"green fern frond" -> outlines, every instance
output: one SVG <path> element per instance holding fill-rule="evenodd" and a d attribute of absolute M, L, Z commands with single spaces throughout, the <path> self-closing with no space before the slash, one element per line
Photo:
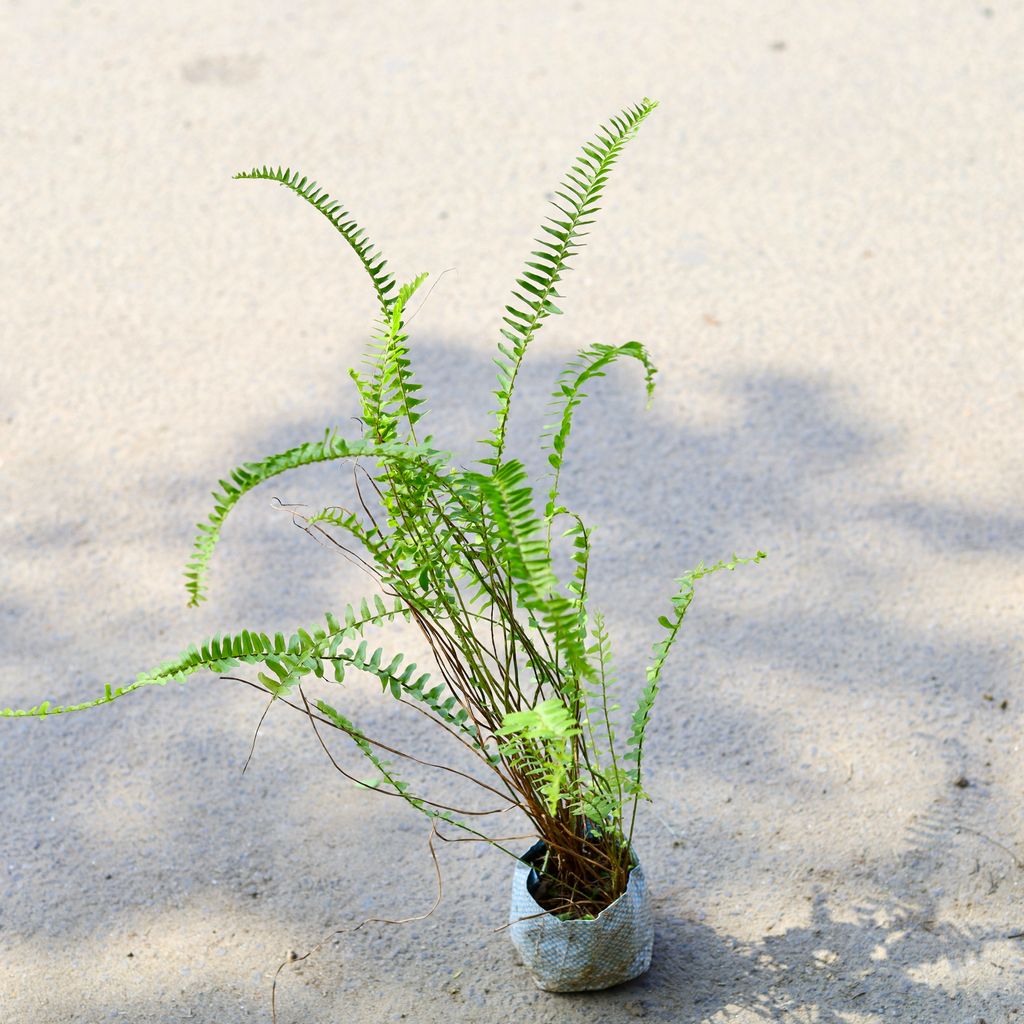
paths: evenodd
<path fill-rule="evenodd" d="M 580 730 L 571 712 L 562 701 L 556 698 L 549 698 L 526 710 L 510 713 L 504 716 L 501 727 L 495 733 L 500 736 L 515 736 L 527 740 L 556 740 L 567 739 L 580 734 Z"/>
<path fill-rule="evenodd" d="M 533 510 L 533 495 L 525 469 L 521 463 L 513 460 L 502 465 L 491 477 L 476 475 L 474 480 L 487 504 L 499 535 L 504 542 L 503 556 L 511 576 L 524 585 L 524 604 L 531 609 L 538 608 L 543 600 L 558 589 L 558 582 L 551 565 L 550 552 L 538 519 Z"/>
<path fill-rule="evenodd" d="M 418 408 L 424 404 L 415 394 L 422 389 L 413 378 L 407 345 L 408 336 L 404 331 L 403 315 L 408 301 L 427 278 L 427 273 L 422 273 L 401 287 L 392 305 L 390 316 L 380 324 L 380 329 L 368 347 L 368 357 L 365 361 L 369 368 L 366 375 L 352 368 L 349 372 L 359 391 L 366 438 L 380 442 L 396 439 L 398 423 L 403 416 L 408 424 L 411 438 L 415 441 L 415 426 L 424 413 Z"/>
<path fill-rule="evenodd" d="M 442 607 L 421 578 L 423 570 L 416 556 L 422 557 L 421 548 L 403 538 L 399 531 L 383 532 L 375 525 L 366 525 L 354 512 L 333 505 L 302 519 L 306 530 L 326 525 L 340 528 L 357 540 L 376 567 L 381 587 L 398 595 L 409 605 L 421 612 L 427 610 L 435 611 Z M 458 561 L 458 549 L 445 544 L 446 534 L 439 530 L 432 543 L 432 551 L 442 551 L 435 568 L 440 571 L 451 571 Z M 425 490 L 433 480 L 440 482 L 443 478 L 428 478 L 422 473 L 420 479 L 426 479 Z"/>
<path fill-rule="evenodd" d="M 513 294 L 513 303 L 506 306 L 505 327 L 500 330 L 506 342 L 499 343 L 499 357 L 495 361 L 498 367 L 497 406 L 494 412 L 497 424 L 484 442 L 494 450 L 492 456 L 481 461 L 497 469 L 501 463 L 505 445 L 508 415 L 516 379 L 528 346 L 546 318 L 562 312 L 551 300 L 562 298 L 556 289 L 571 259 L 583 244 L 582 239 L 586 234 L 581 229 L 591 224 L 610 171 L 625 144 L 634 137 L 643 121 L 658 104 L 646 98 L 635 106 L 624 110 L 601 127 L 593 140 L 583 145 L 581 154 L 563 180 L 552 203 L 559 216 L 549 217 L 541 229 L 548 237 L 535 240 L 541 248 L 532 252 Z"/>
<path fill-rule="evenodd" d="M 363 755 L 368 759 L 381 776 L 377 788 L 382 786 L 401 797 L 412 807 L 436 822 L 442 821 L 476 838 L 490 843 L 499 849 L 515 857 L 500 841 L 496 841 L 458 818 L 449 810 L 442 805 L 415 795 L 408 784 L 400 778 L 391 763 L 378 755 L 366 734 L 344 715 L 325 701 L 317 700 L 315 706 L 335 727 L 349 736 Z"/>
<path fill-rule="evenodd" d="M 276 181 L 302 198 L 325 216 L 353 250 L 371 279 L 384 319 L 389 318 L 393 302 L 394 278 L 387 270 L 387 263 L 364 232 L 339 201 L 334 200 L 313 181 L 290 169 L 275 168 L 264 166 L 234 175 L 235 180 L 265 180 Z"/>
<path fill-rule="evenodd" d="M 622 768 L 610 767 L 599 771 L 593 771 L 589 779 L 583 781 L 578 804 L 572 808 L 574 813 L 592 823 L 598 823 L 613 830 L 616 834 L 621 833 L 623 799 L 631 799 L 636 793 L 627 774 Z"/>
<path fill-rule="evenodd" d="M 661 674 L 669 653 L 678 636 L 685 616 L 694 596 L 694 584 L 698 580 L 722 569 L 733 571 L 737 566 L 745 564 L 756 564 L 768 556 L 759 550 L 755 556 L 741 558 L 734 555 L 732 559 L 720 561 L 710 566 L 699 565 L 678 579 L 678 590 L 671 600 L 671 614 L 659 616 L 658 622 L 665 634 L 653 646 L 651 663 L 646 672 L 646 684 L 641 694 L 631 722 L 631 729 L 623 759 L 634 762 L 628 773 L 635 786 L 639 789 L 645 736 L 652 709 L 660 689 Z"/>
<path fill-rule="evenodd" d="M 579 514 L 564 512 L 572 518 L 572 526 L 562 535 L 571 539 L 572 547 L 571 558 L 575 566 L 572 580 L 567 584 L 581 615 L 581 624 L 585 631 L 586 598 L 591 546 L 590 539 L 592 530 L 585 525 Z"/>
<path fill-rule="evenodd" d="M 338 506 L 330 506 L 302 519 L 305 529 L 321 528 L 325 525 L 342 529 L 353 537 L 361 546 L 380 574 L 380 583 L 382 587 L 401 593 L 405 577 L 395 571 L 395 566 L 400 563 L 401 557 L 396 552 L 397 537 L 384 535 L 375 525 L 364 523 L 357 514 Z"/>
<path fill-rule="evenodd" d="M 335 727 L 349 736 L 360 751 L 373 765 L 380 774 L 381 782 L 420 812 L 452 821 L 452 824 L 460 824 L 444 814 L 439 814 L 427 806 L 426 802 L 411 793 L 409 785 L 399 777 L 390 762 L 384 760 L 377 754 L 367 736 L 354 723 L 325 701 L 317 699 L 315 706 Z"/>
<path fill-rule="evenodd" d="M 657 371 L 645 347 L 639 341 L 631 341 L 617 346 L 598 343 L 580 352 L 559 376 L 553 404 L 558 414 L 557 421 L 544 436 L 542 448 L 550 450 L 547 461 L 553 468 L 553 480 L 544 514 L 549 519 L 555 515 L 561 473 L 566 445 L 572 428 L 574 412 L 587 395 L 582 389 L 588 381 L 604 376 L 607 368 L 619 357 L 634 358 L 643 365 L 646 392 L 649 406 L 654 390 L 654 377 Z"/>
<path fill-rule="evenodd" d="M 610 762 L 609 771 L 619 771 L 613 714 L 619 707 L 612 702 L 616 679 L 612 662 L 611 642 L 603 614 L 595 610 L 593 627 L 591 634 L 594 642 L 587 653 L 596 665 L 596 674 L 594 685 L 583 689 L 582 695 L 585 701 L 585 712 L 584 717 L 593 751 L 592 766 L 599 771 L 606 754 Z"/>
<path fill-rule="evenodd" d="M 590 539 L 591 531 L 578 514 L 560 508 L 559 513 L 567 515 L 571 518 L 572 524 L 568 530 L 564 532 L 563 537 L 571 539 L 571 559 L 574 564 L 573 577 L 566 583 L 570 602 L 575 610 L 576 623 L 575 632 L 588 655 L 586 676 L 590 674 L 592 661 L 589 657 L 592 653 L 593 648 L 586 648 L 584 643 L 588 628 L 587 593 L 591 547 Z M 583 714 L 582 707 L 583 689 L 576 694 L 575 711 L 579 717 Z M 551 518 L 548 518 L 548 536 L 550 537 Z"/>
<path fill-rule="evenodd" d="M 198 645 L 191 645 L 175 658 L 155 668 L 139 674 L 131 684 L 115 687 L 108 683 L 102 696 L 90 701 L 66 706 L 54 706 L 48 701 L 27 710 L 0 709 L 0 717 L 43 717 L 83 710 L 105 704 L 145 686 L 182 682 L 201 671 L 224 672 L 243 664 L 265 664 L 274 675 L 268 676 L 270 692 L 283 692 L 305 675 L 314 674 L 322 676 L 324 656 L 331 657 L 348 638 L 360 635 L 367 626 L 381 625 L 407 615 L 404 605 L 398 602 L 389 607 L 376 595 L 372 604 L 364 599 L 357 608 L 347 604 L 341 619 L 329 612 L 325 617 L 325 626 L 297 630 L 288 640 L 280 631 L 272 637 L 266 633 L 244 630 L 239 633 L 216 636 Z"/>
<path fill-rule="evenodd" d="M 399 699 L 405 694 L 411 694 L 420 700 L 425 700 L 434 691 L 426 691 L 426 685 L 430 679 L 430 673 L 416 674 L 416 662 L 405 663 L 405 655 L 398 654 L 387 660 L 382 647 L 371 651 L 364 639 L 356 648 L 338 649 L 328 657 L 333 660 L 375 676 L 381 683 L 384 692 L 390 692 L 395 699 Z M 445 707 L 438 693 L 435 697 L 438 707 L 455 721 L 465 721 L 465 713 L 461 717 L 450 712 L 456 703 L 454 699 Z"/>
<path fill-rule="evenodd" d="M 506 738 L 500 749 L 502 754 L 533 779 L 536 787 L 543 797 L 549 813 L 554 815 L 561 800 L 568 795 L 569 776 L 572 765 L 572 740 L 582 732 L 573 713 L 559 698 L 549 698 L 528 709 L 506 714 L 496 735 Z"/>
<path fill-rule="evenodd" d="M 446 455 L 426 446 L 414 446 L 399 442 L 379 444 L 365 440 L 347 441 L 328 429 L 321 441 L 301 445 L 257 462 L 245 463 L 230 473 L 230 480 L 220 480 L 220 491 L 212 492 L 215 504 L 206 523 L 197 524 L 198 533 L 193 543 L 193 556 L 185 570 L 186 588 L 190 596 L 189 605 L 195 606 L 205 599 L 205 580 L 209 563 L 224 521 L 230 511 L 244 495 L 268 479 L 300 466 L 344 458 L 370 457 L 382 462 L 414 462 L 424 467 L 446 461 Z"/>
<path fill-rule="evenodd" d="M 548 633 L 569 674 L 563 681 L 568 699 L 573 702 L 580 679 L 592 675 L 576 602 L 562 593 L 551 563 L 550 547 L 541 524 L 533 509 L 533 496 L 523 464 L 513 460 L 504 464 L 491 475 L 466 474 L 477 486 L 486 504 L 501 543 L 501 555 L 521 604 Z"/>
<path fill-rule="evenodd" d="M 388 606 L 378 594 L 371 600 L 363 599 L 358 606 L 347 605 L 341 618 L 327 612 L 326 625 L 297 630 L 288 640 L 281 632 L 274 635 L 250 631 L 214 637 L 200 645 L 192 645 L 174 659 L 140 675 L 129 685 L 115 687 L 108 685 L 100 698 L 73 705 L 53 707 L 49 701 L 27 710 L 0 709 L 0 717 L 43 717 L 83 710 L 105 704 L 145 686 L 182 682 L 200 672 L 224 673 L 242 664 L 263 665 L 268 671 L 258 673 L 259 680 L 273 696 L 283 696 L 309 675 L 325 677 L 325 662 L 333 666 L 335 681 L 342 682 L 346 666 L 365 672 L 380 680 L 383 690 L 396 698 L 408 697 L 426 706 L 443 722 L 461 733 L 474 747 L 481 748 L 480 737 L 467 722 L 468 714 L 442 683 L 429 688 L 430 673 L 417 673 L 415 663 L 407 663 L 401 653 L 387 660 L 381 648 L 370 651 L 365 639 L 355 647 L 343 646 L 348 639 L 361 636 L 366 627 L 380 625 L 409 615 L 402 601 Z"/>

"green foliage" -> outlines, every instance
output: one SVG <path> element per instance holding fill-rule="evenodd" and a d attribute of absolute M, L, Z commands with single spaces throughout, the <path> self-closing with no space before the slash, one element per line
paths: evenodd
<path fill-rule="evenodd" d="M 385 464 L 414 461 L 426 465 L 444 460 L 445 455 L 429 448 L 409 445 L 394 441 L 379 443 L 369 440 L 347 441 L 328 429 L 323 439 L 317 442 L 304 444 L 256 462 L 247 462 L 230 472 L 229 479 L 219 480 L 220 491 L 213 491 L 214 507 L 206 523 L 197 524 L 198 534 L 194 541 L 192 559 L 185 568 L 186 588 L 190 596 L 189 605 L 195 606 L 205 599 L 205 580 L 212 553 L 220 537 L 221 527 L 229 512 L 245 494 L 267 480 L 292 469 L 311 464 L 345 458 L 369 457 Z"/>
<path fill-rule="evenodd" d="M 234 176 L 236 180 L 265 180 L 276 181 L 306 201 L 321 213 L 342 236 L 355 253 L 371 279 L 384 319 L 389 320 L 393 302 L 394 278 L 387 270 L 387 264 L 363 230 L 337 200 L 333 199 L 313 181 L 309 180 L 298 171 L 264 166 L 254 168 L 247 172 L 240 172 Z"/>
<path fill-rule="evenodd" d="M 658 104 L 645 97 L 639 104 L 622 112 L 600 128 L 594 139 L 587 143 L 556 191 L 552 204 L 558 216 L 547 218 L 540 230 L 548 237 L 534 239 L 541 248 L 532 251 L 513 293 L 513 303 L 506 306 L 505 327 L 500 330 L 506 342 L 499 343 L 498 374 L 496 425 L 486 442 L 494 453 L 484 463 L 499 466 L 504 452 L 509 411 L 517 376 L 528 346 L 548 316 L 563 313 L 551 300 L 563 298 L 556 288 L 587 233 L 580 229 L 591 225 L 609 175 L 624 145 L 635 136 L 642 122 Z"/>
<path fill-rule="evenodd" d="M 560 503 L 559 488 L 574 419 L 591 383 L 622 357 L 642 364 L 648 400 L 653 394 L 655 367 L 642 343 L 597 343 L 584 348 L 557 378 L 553 395 L 554 421 L 539 440 L 552 470 L 542 514 L 522 462 L 506 457 L 506 430 L 517 377 L 528 347 L 561 296 L 557 289 L 595 214 L 613 164 L 656 104 L 646 99 L 611 119 L 579 155 L 556 193 L 555 210 L 514 289 L 499 347 L 495 418 L 479 472 L 463 468 L 416 431 L 426 408 L 411 365 L 406 310 L 427 276 L 422 273 L 398 289 L 385 261 L 347 210 L 299 172 L 262 167 L 236 177 L 277 181 L 318 210 L 345 239 L 372 280 L 380 313 L 361 369 L 349 371 L 359 395 L 363 436 L 348 440 L 329 429 L 322 439 L 238 467 L 220 482 L 208 520 L 200 525 L 185 575 L 190 605 L 205 599 L 208 566 L 227 516 L 243 496 L 272 477 L 316 462 L 357 459 L 366 470 L 355 476 L 358 508 L 330 507 L 298 520 L 306 531 L 336 545 L 374 580 L 378 594 L 287 637 L 249 630 L 213 638 L 89 702 L 56 708 L 48 702 L 0 715 L 45 717 L 105 704 L 144 686 L 181 682 L 200 672 L 225 673 L 246 665 L 256 668 L 256 686 L 278 703 L 303 711 L 329 753 L 319 727 L 345 734 L 374 767 L 378 786 L 434 819 L 501 846 L 464 818 L 492 811 L 460 810 L 416 793 L 394 767 L 398 757 L 469 780 L 525 813 L 546 843 L 574 916 L 594 915 L 622 892 L 632 863 L 630 845 L 638 801 L 644 798 L 642 772 L 645 737 L 668 654 L 676 641 L 698 578 L 765 556 L 700 565 L 680 579 L 638 701 L 620 750 L 617 689 L 606 622 L 588 599 L 591 532 L 580 516 Z M 343 687 L 351 670 L 376 680 L 387 697 L 416 708 L 465 748 L 490 782 L 448 766 L 430 764 L 365 733 L 332 701 L 306 697 L 306 687 Z M 402 653 L 389 654 L 364 634 L 398 619 L 416 624 L 432 653 L 437 675 L 422 672 Z M 568 547 L 572 572 L 564 581 L 555 570 L 556 544 Z M 561 536 L 552 537 L 555 520 L 568 524 Z"/>
<path fill-rule="evenodd" d="M 553 405 L 559 414 L 557 422 L 543 438 L 543 447 L 552 449 L 547 458 L 554 471 L 553 480 L 544 514 L 550 519 L 559 511 L 566 511 L 556 507 L 560 477 L 567 442 L 572 428 L 574 411 L 588 395 L 581 389 L 588 381 L 604 376 L 608 366 L 621 356 L 637 359 L 644 367 L 648 406 L 653 397 L 656 369 L 646 349 L 640 342 L 632 341 L 619 346 L 598 343 L 580 352 L 559 377 Z"/>
<path fill-rule="evenodd" d="M 361 636 L 367 627 L 380 625 L 408 616 L 408 611 L 397 601 L 390 609 L 379 595 L 374 595 L 373 603 L 365 599 L 356 607 L 346 605 L 343 613 L 344 625 L 332 612 L 325 615 L 325 625 L 296 630 L 288 640 L 280 631 L 272 637 L 265 633 L 245 630 L 239 633 L 215 636 L 199 645 L 191 645 L 174 658 L 149 671 L 140 673 L 132 683 L 121 686 L 106 685 L 103 695 L 90 701 L 68 706 L 52 706 L 48 701 L 26 710 L 0 710 L 0 717 L 42 717 L 86 709 L 109 703 L 123 695 L 146 686 L 182 682 L 198 672 L 226 672 L 242 664 L 263 665 L 274 673 L 274 678 L 260 676 L 268 691 L 277 696 L 286 693 L 309 674 L 324 676 L 323 661 L 335 658 L 340 662 L 351 661 L 355 654 L 348 649 L 341 650 L 341 645 L 350 639 Z"/>
<path fill-rule="evenodd" d="M 552 815 L 556 814 L 561 801 L 572 794 L 567 784 L 574 765 L 572 740 L 582 732 L 569 708 L 559 698 L 550 698 L 527 710 L 507 713 L 495 735 L 510 738 L 499 747 L 500 754 L 532 781 L 544 798 L 547 812 Z"/>
<path fill-rule="evenodd" d="M 424 403 L 415 395 L 422 387 L 413 380 L 407 345 L 408 335 L 404 333 L 403 315 L 408 301 L 429 275 L 423 273 L 402 287 L 390 308 L 390 313 L 379 325 L 379 330 L 369 345 L 366 363 L 370 369 L 366 375 L 352 369 L 350 375 L 356 384 L 360 396 L 366 439 L 380 443 L 392 441 L 397 435 L 402 417 L 408 425 L 410 437 L 415 441 L 415 425 L 422 414 L 416 409 Z"/>
<path fill-rule="evenodd" d="M 677 580 L 678 590 L 671 599 L 671 612 L 657 618 L 664 635 L 653 645 L 651 662 L 646 672 L 646 682 L 632 717 L 630 734 L 624 759 L 634 764 L 626 773 L 632 786 L 639 792 L 644 742 L 653 707 L 660 689 L 662 671 L 669 654 L 679 635 L 685 616 L 694 596 L 694 582 L 722 569 L 732 571 L 741 564 L 756 564 L 768 556 L 759 550 L 755 556 L 747 558 L 733 557 L 708 566 L 701 564 L 685 573 Z"/>
<path fill-rule="evenodd" d="M 563 668 L 562 680 L 566 693 L 572 694 L 579 680 L 591 674 L 576 604 L 573 599 L 563 593 L 552 566 L 551 547 L 533 507 L 533 498 L 524 467 L 515 460 L 498 466 L 490 477 L 474 474 L 470 478 L 479 488 L 500 544 L 499 554 L 522 608 L 529 612 L 532 622 L 540 624 L 557 655 L 552 668 L 557 672 Z"/>

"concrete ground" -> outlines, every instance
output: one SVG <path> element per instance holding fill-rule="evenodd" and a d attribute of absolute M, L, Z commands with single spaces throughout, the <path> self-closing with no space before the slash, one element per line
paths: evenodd
<path fill-rule="evenodd" d="M 350 497 L 349 473 L 336 465 L 278 480 L 248 498 L 227 525 L 204 607 L 187 611 L 179 575 L 214 482 L 236 464 L 348 426 L 358 407 L 345 370 L 358 361 L 375 306 L 354 257 L 314 212 L 276 186 L 230 180 L 257 161 L 297 165 L 341 195 L 403 277 L 449 269 L 414 322 L 414 359 L 431 394 L 433 432 L 468 461 L 486 430 L 499 313 L 559 177 L 597 122 L 647 93 L 662 103 L 618 164 L 591 242 L 565 286 L 567 314 L 539 335 L 515 413 L 514 447 L 539 466 L 531 445 L 560 365 L 584 343 L 643 338 L 662 369 L 654 408 L 645 414 L 637 369 L 624 365 L 593 389 L 570 450 L 566 497 L 595 524 L 594 596 L 614 631 L 625 702 L 633 698 L 674 576 L 700 560 L 766 549 L 767 563 L 706 582 L 694 604 L 650 733 L 651 793 L 638 844 L 656 900 L 658 939 L 651 973 L 618 991 L 566 998 L 535 991 L 502 932 L 511 867 L 500 853 L 469 845 L 443 847 L 444 902 L 425 922 L 347 930 L 280 976 L 280 1022 L 757 1022 L 1000 1024 L 1024 1019 L 1024 796 L 1022 654 L 1024 315 L 1024 10 L 1005 2 L 671 3 L 28 3 L 2 4 L 0 461 L 0 706 L 89 699 L 217 630 L 305 625 L 366 589 L 351 568 L 292 528 L 270 497 L 316 504 Z M 435 895 L 425 825 L 410 811 L 335 774 L 302 719 L 285 710 L 269 716 L 247 773 L 240 774 L 262 703 L 245 687 L 206 677 L 64 719 L 0 722 L 0 1022 L 269 1021 L 269 983 L 280 960 L 364 919 L 420 914 Z M 445 744 L 354 680 L 344 699 L 352 717 L 438 756 Z"/>

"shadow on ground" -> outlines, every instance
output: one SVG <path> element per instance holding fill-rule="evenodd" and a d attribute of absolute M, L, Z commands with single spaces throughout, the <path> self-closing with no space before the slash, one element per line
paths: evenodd
<path fill-rule="evenodd" d="M 1011 557 L 1021 553 L 1019 515 L 905 501 L 883 463 L 894 454 L 885 429 L 860 422 L 827 380 L 756 371 L 714 382 L 729 414 L 706 429 L 664 401 L 641 419 L 641 390 L 630 365 L 595 386 L 594 406 L 582 409 L 566 477 L 565 496 L 589 518 L 605 524 L 597 535 L 595 592 L 612 604 L 628 661 L 639 657 L 653 635 L 653 610 L 670 591 L 672 577 L 700 557 L 764 546 L 772 557 L 726 599 L 712 600 L 699 636 L 708 656 L 769 668 L 783 684 L 792 672 L 813 675 L 819 686 L 844 694 L 877 695 L 883 707 L 896 693 L 927 702 L 940 690 L 954 720 L 927 726 L 942 741 L 957 733 L 955 714 L 973 709 L 981 692 L 1007 689 L 1011 636 L 963 637 L 953 625 L 924 633 L 888 616 L 883 596 L 900 572 L 887 551 L 856 545 L 862 527 L 879 517 L 943 547 L 979 549 Z M 316 802 L 337 796 L 329 766 L 300 790 L 312 809 L 298 813 L 295 794 L 266 767 L 243 843 L 213 838 L 205 824 L 253 793 L 236 775 L 258 707 L 232 696 L 178 694 L 161 712 L 158 692 L 146 695 L 150 717 L 127 711 L 119 726 L 153 733 L 152 761 L 119 765 L 114 718 L 47 722 L 48 742 L 37 742 L 34 723 L 3 723 L 7 763 L 25 769 L 31 785 L 3 796 L 7 812 L 35 825 L 18 831 L 8 857 L 20 866 L 1 923 L 10 935 L 44 935 L 66 942 L 115 927 L 144 891 L 159 904 L 186 892 L 192 901 L 212 892 L 205 867 L 215 860 L 241 902 L 261 887 L 275 895 L 267 909 L 273 934 L 316 940 L 322 929 L 324 886 L 386 900 L 397 863 L 411 864 L 405 840 L 386 872 L 374 872 L 374 855 L 352 860 L 365 875 L 332 867 L 292 889 L 258 874 L 253 863 L 285 860 L 272 852 L 287 833 L 303 844 L 315 841 Z M 929 964 L 973 962 L 988 943 L 1005 940 L 1005 930 L 953 925 L 927 890 L 927 873 L 960 854 L 950 838 L 995 816 L 1005 796 L 985 790 L 983 804 L 959 809 L 953 819 L 902 820 L 907 848 L 898 863 L 869 864 L 869 902 L 811 878 L 807 922 L 745 943 L 661 903 L 655 965 L 647 977 L 611 994 L 560 999 L 531 994 L 537 1020 L 622 1020 L 624 1014 L 685 1022 L 740 1018 L 841 1024 L 851 1014 L 913 1007 L 921 1019 L 946 1020 L 950 996 L 922 972 Z M 314 504 L 300 474 L 262 487 L 226 529 L 213 605 L 200 615 L 208 630 L 305 622 L 302 611 L 335 607 L 354 575 L 318 551 L 295 560 L 294 546 L 311 542 L 265 509 L 267 493 Z M 452 419 L 454 434 L 436 440 L 472 458 L 472 441 L 485 432 L 489 365 L 462 349 L 425 340 L 420 348 L 439 423 L 445 420 L 443 395 L 478 395 Z M 153 544 L 181 539 L 181 501 L 160 500 L 160 489 L 197 496 L 189 518 L 201 516 L 205 490 L 232 464 L 316 438 L 327 423 L 304 420 L 270 426 L 185 482 L 150 479 Z M 98 876 L 79 861 L 124 838 L 123 823 L 104 836 L 104 817 L 123 819 L 126 809 L 95 798 L 102 786 L 81 783 L 109 763 L 135 801 L 136 832 L 148 828 L 143 864 L 135 846 L 115 850 L 116 870 L 136 876 L 122 894 L 97 900 Z M 767 737 L 749 747 L 762 761 L 740 775 L 725 733 L 705 733 L 698 718 L 691 739 L 704 745 L 690 766 L 691 778 L 731 777 L 760 800 L 789 768 Z M 508 956 L 495 940 L 485 943 L 475 983 L 459 985 L 450 1016 L 458 1021 L 525 985 L 521 975 L 499 964 Z M 88 918 L 67 918 L 43 893 L 47 873 L 62 865 L 81 879 L 84 897 L 97 902 Z M 706 687 L 707 715 L 757 734 L 772 723 Z M 286 730 L 262 757 L 280 756 L 279 773 L 320 772 L 317 753 L 295 754 Z M 73 546 L 76 532 L 42 521 L 13 545 Z M 109 635 L 136 637 L 152 613 L 120 607 L 109 611 Z M 967 734 L 952 753 L 958 770 L 977 774 L 988 753 Z M 545 395 L 562 364 L 537 352 L 525 382 Z M 544 398 L 524 400 L 518 438 L 545 422 Z M 338 467 L 323 467 L 310 476 L 310 490 L 328 496 L 342 475 Z M 32 612 L 32 594 L 8 595 L 10 629 Z M 367 705 L 365 727 L 384 731 L 391 722 L 390 707 Z M 359 816 L 365 836 L 393 821 L 386 809 Z M 14 647 L 4 667 L 10 674 L 29 669 L 32 651 Z M 725 833 L 700 855 L 731 868 Z M 504 888 L 499 876 L 467 876 L 463 864 L 455 884 Z M 412 993 L 423 964 L 410 954 L 402 967 Z M 681 717 L 686 705 L 666 694 L 662 716 Z M 355 956 L 389 955 L 386 934 Z M 938 681 L 931 669 L 938 662 L 965 670 Z M 186 720 L 202 708 L 215 716 L 195 729 Z M 357 840 L 340 838 L 338 856 L 345 863 Z M 466 954 L 452 943 L 436 970 Z M 474 894 L 469 909 L 486 921 L 486 902 Z M 75 797 L 66 801 L 52 796 L 66 781 Z M 271 970 L 277 958 L 270 952 L 254 968 Z M 61 764 L 39 764 L 63 748 Z M 792 883 L 761 874 L 765 886 Z M 63 632 L 76 633 L 73 607 Z M 993 720 L 1005 732 L 1016 717 Z M 335 1005 L 325 980 L 325 1008 Z M 356 991 L 351 1006 L 371 996 Z M 935 778 L 936 793 L 951 780 Z"/>

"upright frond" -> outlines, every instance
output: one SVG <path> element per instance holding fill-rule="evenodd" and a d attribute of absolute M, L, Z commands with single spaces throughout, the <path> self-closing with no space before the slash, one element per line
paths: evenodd
<path fill-rule="evenodd" d="M 646 730 L 655 701 L 660 689 L 661 674 L 669 653 L 680 632 L 683 621 L 694 595 L 694 585 L 697 580 L 723 569 L 732 571 L 739 565 L 757 563 L 767 557 L 764 552 L 758 551 L 754 557 L 736 557 L 707 566 L 700 564 L 677 580 L 678 590 L 671 600 L 671 614 L 659 616 L 658 622 L 665 634 L 653 646 L 651 663 L 646 672 L 646 683 L 632 717 L 631 728 L 624 759 L 634 764 L 626 773 L 639 792 Z M 634 821 L 636 807 L 634 802 Z"/>
<path fill-rule="evenodd" d="M 503 464 L 492 476 L 466 474 L 479 488 L 502 545 L 501 556 L 520 603 L 546 632 L 555 645 L 557 657 L 567 671 L 562 680 L 565 695 L 574 707 L 580 680 L 592 674 L 577 602 L 563 593 L 552 565 L 550 547 L 541 524 L 533 509 L 533 498 L 524 467 L 515 460 Z"/>
<path fill-rule="evenodd" d="M 581 229 L 591 224 L 610 171 L 625 144 L 635 136 L 642 122 L 657 104 L 646 98 L 635 106 L 624 110 L 600 128 L 594 139 L 583 145 L 582 152 L 564 178 L 552 201 L 557 216 L 548 218 L 540 230 L 547 236 L 535 240 L 541 248 L 533 251 L 513 292 L 513 302 L 506 306 L 505 326 L 501 332 L 507 343 L 499 343 L 499 356 L 495 361 L 498 368 L 497 405 L 494 411 L 496 423 L 489 437 L 483 441 L 493 449 L 491 457 L 480 461 L 497 469 L 504 453 L 510 404 L 518 372 L 529 344 L 548 315 L 562 313 L 553 300 L 562 298 L 556 288 L 571 259 L 583 244 L 582 239 L 587 233 Z"/>
<path fill-rule="evenodd" d="M 429 275 L 422 273 L 400 288 L 387 321 L 381 325 L 381 331 L 370 344 L 367 362 L 370 368 L 368 378 L 351 371 L 360 392 L 367 438 L 381 442 L 388 441 L 397 437 L 398 424 L 404 417 L 412 440 L 416 440 L 415 426 L 423 414 L 419 409 L 424 401 L 416 396 L 422 387 L 414 381 L 407 344 L 408 336 L 404 331 L 404 314 L 408 301 Z"/>

